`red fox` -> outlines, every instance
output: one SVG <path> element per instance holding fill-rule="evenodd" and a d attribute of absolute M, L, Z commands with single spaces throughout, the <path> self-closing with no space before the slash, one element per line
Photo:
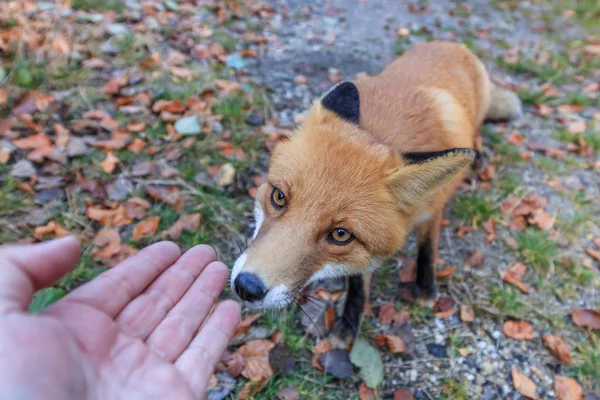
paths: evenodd
<path fill-rule="evenodd" d="M 307 284 L 327 278 L 349 276 L 348 295 L 343 316 L 336 321 L 332 334 L 336 347 L 347 347 L 354 341 L 368 292 L 368 281 L 380 262 L 402 249 L 409 231 L 416 228 L 418 244 L 415 295 L 422 300 L 435 299 L 434 272 L 442 212 L 445 204 L 465 175 L 480 149 L 480 129 L 484 120 L 509 120 L 521 116 L 521 103 L 515 94 L 492 84 L 483 64 L 462 44 L 437 41 L 416 46 L 393 62 L 378 75 L 339 83 L 312 105 L 302 125 L 295 135 L 277 145 L 270 161 L 268 181 L 257 190 L 255 210 L 256 227 L 251 244 L 235 262 L 231 276 L 232 291 L 250 308 L 280 308 L 289 304 Z"/>

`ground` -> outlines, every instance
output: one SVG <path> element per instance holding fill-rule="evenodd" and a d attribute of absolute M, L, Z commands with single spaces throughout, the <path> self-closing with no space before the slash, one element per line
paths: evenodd
<path fill-rule="evenodd" d="M 377 362 L 363 363 L 356 354 L 329 359 L 318 357 L 327 347 L 323 336 L 344 299 L 339 282 L 315 288 L 300 310 L 293 308 L 256 317 L 249 313 L 216 375 L 208 398 L 341 398 L 518 399 L 524 394 L 545 399 L 579 398 L 577 387 L 591 400 L 600 393 L 600 124 L 600 7 L 595 0 L 567 1 L 394 2 L 382 0 L 282 1 L 254 4 L 237 1 L 20 1 L 0 3 L 0 82 L 0 242 L 45 240 L 71 232 L 84 240 L 82 260 L 75 270 L 52 288 L 38 294 L 32 309 L 39 309 L 144 246 L 165 237 L 185 249 L 202 242 L 216 246 L 221 260 L 231 265 L 252 228 L 252 194 L 264 178 L 271 148 L 300 121 L 304 110 L 339 79 L 351 79 L 359 72 L 375 74 L 413 44 L 440 38 L 464 43 L 483 60 L 495 82 L 518 93 L 524 105 L 524 117 L 511 123 L 483 126 L 484 167 L 473 172 L 447 208 L 441 237 L 438 279 L 441 299 L 432 310 L 413 305 L 399 288 L 409 279 L 416 248 L 413 240 L 377 273 L 370 299 L 375 315 L 365 317 L 359 333 L 370 352 L 382 357 L 383 380 L 364 371 L 378 371 Z M 562 352 L 549 350 L 551 340 L 563 342 Z"/>

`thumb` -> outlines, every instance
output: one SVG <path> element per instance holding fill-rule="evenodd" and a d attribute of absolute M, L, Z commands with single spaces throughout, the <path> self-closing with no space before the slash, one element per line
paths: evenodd
<path fill-rule="evenodd" d="M 29 305 L 35 291 L 47 287 L 64 275 L 71 269 L 79 257 L 80 242 L 74 237 L 65 237 L 60 239 L 33 245 L 10 245 L 0 246 L 0 315 L 16 311 L 25 311 Z"/>

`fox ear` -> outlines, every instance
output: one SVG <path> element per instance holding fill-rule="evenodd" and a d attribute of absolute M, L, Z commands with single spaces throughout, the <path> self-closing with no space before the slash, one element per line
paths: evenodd
<path fill-rule="evenodd" d="M 359 91 L 353 82 L 345 81 L 338 84 L 325 94 L 321 101 L 322 106 L 326 109 L 334 113 L 343 119 L 358 125 L 360 117 L 360 108 Z"/>
<path fill-rule="evenodd" d="M 403 153 L 404 165 L 390 171 L 388 175 L 388 183 L 399 205 L 408 211 L 414 211 L 440 189 L 450 182 L 466 167 L 473 162 L 476 156 L 474 151 L 464 148 L 456 148 L 448 150 L 435 152 Z"/>

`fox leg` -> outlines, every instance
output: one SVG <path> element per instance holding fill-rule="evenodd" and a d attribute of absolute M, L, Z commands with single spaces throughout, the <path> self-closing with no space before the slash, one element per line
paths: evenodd
<path fill-rule="evenodd" d="M 441 209 L 433 215 L 431 219 L 423 223 L 418 229 L 418 252 L 416 266 L 416 289 L 417 301 L 423 305 L 431 305 L 436 299 L 436 292 L 434 267 L 437 259 L 439 239 L 442 215 Z"/>
<path fill-rule="evenodd" d="M 365 305 L 367 305 L 370 291 L 370 282 L 372 277 L 372 273 L 359 276 L 353 276 L 349 278 L 349 285 L 343 315 L 337 319 L 330 335 L 330 341 L 334 349 L 350 348 L 356 337 L 359 329 L 361 318 L 365 310 Z"/>

